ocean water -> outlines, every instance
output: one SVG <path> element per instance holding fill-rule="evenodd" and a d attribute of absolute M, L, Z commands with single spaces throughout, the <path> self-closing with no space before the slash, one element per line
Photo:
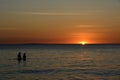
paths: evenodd
<path fill-rule="evenodd" d="M 120 80 L 120 45 L 83 45 L 85 46 L 79 45 L 0 45 L 0 80 Z M 21 52 L 23 54 L 25 52 L 27 56 L 27 61 L 24 61 L 18 62 L 16 58 L 17 58 L 18 51 L 19 52 Z"/>

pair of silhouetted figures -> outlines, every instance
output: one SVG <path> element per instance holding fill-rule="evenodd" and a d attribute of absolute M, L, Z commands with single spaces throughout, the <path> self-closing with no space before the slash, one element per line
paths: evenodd
<path fill-rule="evenodd" d="M 19 52 L 17 56 L 17 60 L 20 62 L 23 58 L 23 61 L 26 61 L 26 53 L 23 54 L 23 57 L 21 57 L 21 52 Z"/>

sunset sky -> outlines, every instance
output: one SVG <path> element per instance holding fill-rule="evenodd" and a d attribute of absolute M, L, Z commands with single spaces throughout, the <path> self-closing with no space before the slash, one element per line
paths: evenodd
<path fill-rule="evenodd" d="M 0 0 L 0 44 L 11 44 L 32 43 L 42 43 L 63 44 L 76 44 L 82 42 L 86 42 L 90 44 L 94 44 L 113 43 L 120 43 L 120 0 Z"/>

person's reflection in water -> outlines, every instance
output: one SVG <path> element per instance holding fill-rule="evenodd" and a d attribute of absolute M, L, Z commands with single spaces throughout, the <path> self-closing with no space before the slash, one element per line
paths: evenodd
<path fill-rule="evenodd" d="M 17 56 L 18 63 L 20 64 L 21 60 L 22 60 L 21 56 L 21 52 L 19 52 Z"/>

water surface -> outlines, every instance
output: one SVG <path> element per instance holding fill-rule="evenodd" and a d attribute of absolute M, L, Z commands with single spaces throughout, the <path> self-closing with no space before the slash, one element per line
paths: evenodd
<path fill-rule="evenodd" d="M 120 45 L 85 45 L 83 46 L 79 45 L 0 45 L 0 80 L 120 80 Z M 18 61 L 16 59 L 18 52 L 26 53 L 27 55 L 27 60 L 26 62 L 22 61 L 19 64 Z"/>

